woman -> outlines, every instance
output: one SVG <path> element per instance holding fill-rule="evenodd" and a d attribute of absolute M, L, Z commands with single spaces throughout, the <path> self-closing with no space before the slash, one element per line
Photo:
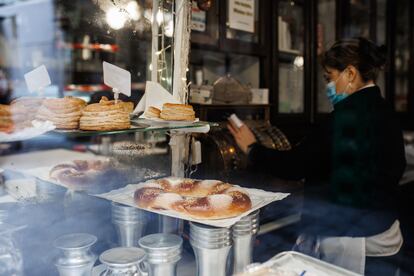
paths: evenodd
<path fill-rule="evenodd" d="M 250 163 L 255 170 L 267 172 L 286 179 L 305 179 L 305 200 L 300 228 L 303 234 L 298 238 L 296 249 L 358 272 L 370 274 L 372 268 L 379 265 L 370 265 L 398 253 L 402 244 L 402 239 L 396 212 L 396 196 L 398 183 L 403 173 L 406 164 L 402 134 L 395 117 L 381 96 L 380 89 L 374 84 L 378 74 L 385 63 L 385 56 L 382 48 L 363 38 L 339 40 L 327 51 L 323 54 L 322 64 L 326 72 L 327 86 L 326 91 L 333 108 L 327 121 L 319 127 L 301 143 L 289 151 L 279 151 L 266 148 L 258 144 L 252 132 L 244 125 L 239 128 L 229 123 L 228 127 L 241 149 L 248 155 Z M 388 263 L 384 262 L 380 275 L 393 275 L 383 273 Z M 389 267 L 390 271 L 395 268 Z"/>

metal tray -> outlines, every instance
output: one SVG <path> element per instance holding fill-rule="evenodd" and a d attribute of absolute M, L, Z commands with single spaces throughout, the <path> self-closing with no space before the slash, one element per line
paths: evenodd
<path fill-rule="evenodd" d="M 298 252 L 290 251 L 286 251 L 288 252 L 283 252 L 275 256 L 271 259 L 260 266 L 266 267 L 270 267 L 276 269 L 278 268 L 293 271 L 299 275 L 312 276 L 361 276 L 361 275 L 351 271 L 342 268 L 328 263 L 303 254 Z"/>

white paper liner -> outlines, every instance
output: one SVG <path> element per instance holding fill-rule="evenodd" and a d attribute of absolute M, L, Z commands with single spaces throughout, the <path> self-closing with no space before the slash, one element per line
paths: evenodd
<path fill-rule="evenodd" d="M 297 252 L 289 251 L 280 253 L 268 261 L 259 266 L 254 268 L 267 267 L 278 269 L 285 271 L 293 272 L 297 275 L 301 275 L 306 270 L 305 276 L 359 276 L 361 275 L 342 268 Z"/>
<path fill-rule="evenodd" d="M 41 135 L 56 128 L 54 124 L 52 122 L 48 121 L 39 121 L 35 120 L 33 121 L 32 122 L 32 127 L 25 128 L 23 129 L 9 134 L 7 133 L 0 132 L 0 142 L 11 142 L 27 140 Z"/>
<path fill-rule="evenodd" d="M 134 192 L 139 188 L 145 186 L 145 183 L 141 183 L 137 184 L 131 184 L 123 188 L 99 195 L 96 196 L 115 202 L 145 210 L 155 213 L 176 218 L 200 223 L 217 227 L 230 227 L 240 220 L 243 217 L 275 201 L 284 200 L 290 193 L 277 193 L 269 192 L 257 189 L 243 188 L 250 196 L 252 203 L 252 208 L 249 210 L 238 216 L 226 219 L 208 220 L 194 219 L 181 213 L 171 210 L 156 210 L 140 208 L 134 203 Z"/>

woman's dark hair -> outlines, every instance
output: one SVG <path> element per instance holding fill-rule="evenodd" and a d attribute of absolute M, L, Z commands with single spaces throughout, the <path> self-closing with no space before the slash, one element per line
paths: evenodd
<path fill-rule="evenodd" d="M 353 38 L 351 39 L 343 39 L 338 41 L 328 50 L 322 55 L 321 63 L 324 68 L 330 67 L 341 71 L 345 70 L 347 66 L 352 65 L 357 68 L 360 73 L 363 80 L 365 81 L 372 80 L 376 80 L 377 77 L 380 71 L 386 63 L 386 46 L 378 46 L 373 42 L 364 38 Z"/>

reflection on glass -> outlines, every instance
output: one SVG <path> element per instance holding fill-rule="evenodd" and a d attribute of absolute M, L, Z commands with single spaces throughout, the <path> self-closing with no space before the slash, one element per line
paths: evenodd
<path fill-rule="evenodd" d="M 303 9 L 302 2 L 296 1 L 279 1 L 278 26 L 278 39 L 279 51 L 285 52 L 302 53 L 304 40 Z"/>
<path fill-rule="evenodd" d="M 396 32 L 395 44 L 396 42 L 395 63 L 396 76 L 395 91 L 395 107 L 396 111 L 402 112 L 407 111 L 407 99 L 409 84 L 409 74 L 408 76 L 409 68 L 410 53 L 409 32 L 410 22 L 409 13 L 409 9 L 406 8 L 409 7 L 410 1 L 406 0 L 398 1 L 397 9 L 397 13 Z"/>
<path fill-rule="evenodd" d="M 243 84 L 253 88 L 260 88 L 260 59 L 254 56 L 250 56 L 233 54 L 228 54 L 208 51 L 194 50 L 190 54 L 190 79 L 193 84 L 200 84 L 211 85 L 219 78 L 228 74 L 238 80 Z M 197 79 L 201 77 L 201 80 Z"/>
<path fill-rule="evenodd" d="M 386 42 L 386 0 L 376 0 L 377 2 L 377 28 L 376 32 L 377 36 L 377 41 L 376 41 L 378 45 L 384 45 Z M 385 97 L 386 93 L 385 76 L 385 72 L 381 71 L 376 82 L 376 84 L 380 87 L 382 95 Z"/>
<path fill-rule="evenodd" d="M 0 6 L 0 12 L 2 19 L 0 23 L 0 61 L 1 79 L 5 79 L 10 90 L 8 95 L 1 93 L 1 101 L 6 103 L 15 98 L 28 94 L 23 75 L 27 72 L 42 64 L 46 65 L 52 80 L 52 85 L 46 89 L 45 96 L 52 97 L 70 95 L 82 97 L 88 100 L 93 93 L 104 93 L 111 94 L 110 90 L 103 85 L 102 72 L 102 61 L 110 62 L 131 72 L 133 94 L 144 89 L 145 82 L 150 76 L 151 36 L 151 23 L 152 1 L 132 1 L 88 0 L 62 1 L 46 0 L 42 1 L 8 1 L 16 3 Z M 167 38 L 166 45 L 170 43 L 171 30 L 167 28 L 172 20 L 172 13 L 163 12 L 162 28 Z M 171 49 L 165 52 L 167 64 L 163 73 L 164 78 L 170 78 L 171 71 L 168 66 L 171 62 L 168 55 Z M 168 7 L 162 7 L 162 11 Z"/>
<path fill-rule="evenodd" d="M 336 7 L 335 0 L 318 0 L 318 11 L 317 34 L 317 55 L 319 56 L 331 46 L 335 41 L 335 33 L 336 35 L 335 26 L 335 11 Z M 320 113 L 327 113 L 332 110 L 332 106 L 329 101 L 326 95 L 325 90 L 326 82 L 323 77 L 324 69 L 318 63 L 317 80 L 317 111 Z"/>
<path fill-rule="evenodd" d="M 252 43 L 259 43 L 259 0 L 254 0 L 254 13 L 249 20 L 250 15 L 242 18 L 241 22 L 236 30 L 236 27 L 232 28 L 232 22 L 240 21 L 238 15 L 230 12 L 231 5 L 237 5 L 240 1 L 231 0 L 227 1 L 227 19 L 226 38 L 229 39 L 237 40 Z M 241 12 L 246 12 L 250 13 L 249 9 L 243 8 L 241 6 Z M 250 27 L 250 21 L 254 25 Z M 239 10 L 239 7 L 236 7 L 235 10 Z"/>
<path fill-rule="evenodd" d="M 361 37 L 370 38 L 370 0 L 349 0 L 349 14 L 345 14 L 346 21 L 345 32 L 345 37 Z"/>
<path fill-rule="evenodd" d="M 304 113 L 304 59 L 303 55 L 304 43 L 304 14 L 302 1 L 279 1 L 277 22 L 278 30 L 279 70 L 279 103 L 278 107 L 279 113 Z"/>

